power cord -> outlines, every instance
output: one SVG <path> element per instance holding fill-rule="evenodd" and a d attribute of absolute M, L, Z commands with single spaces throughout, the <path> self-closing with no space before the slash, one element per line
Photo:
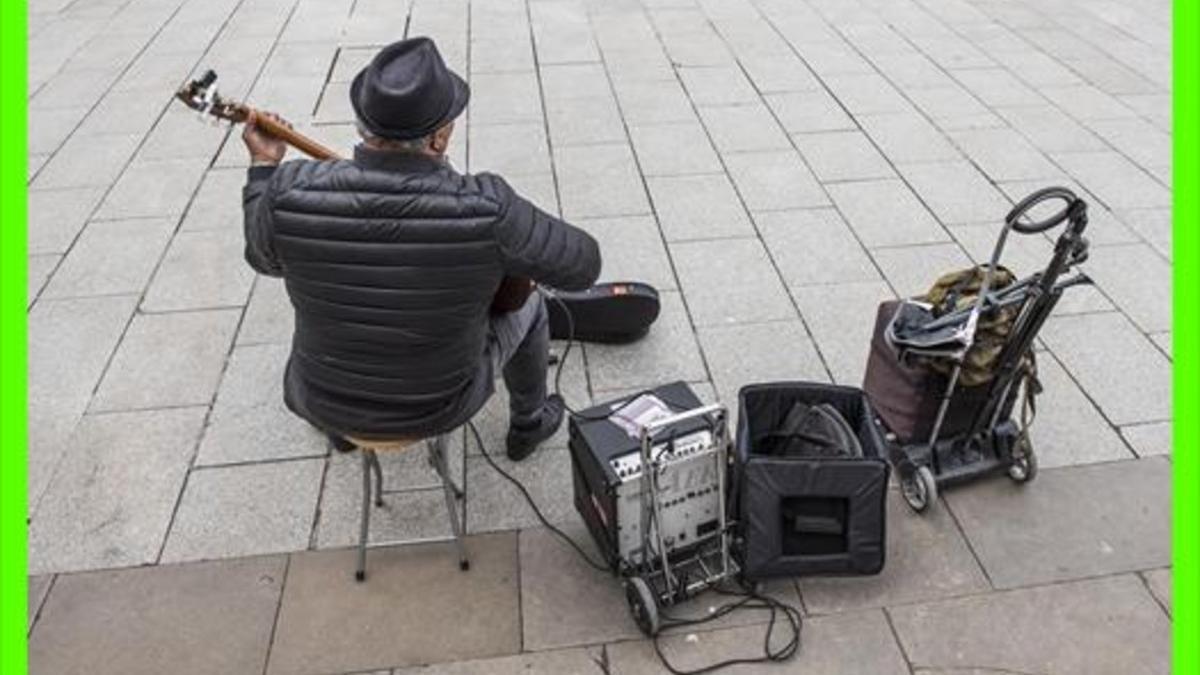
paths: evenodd
<path fill-rule="evenodd" d="M 803 619 L 798 610 L 787 604 L 749 589 L 734 592 L 714 586 L 713 591 L 719 594 L 739 598 L 715 608 L 705 616 L 697 618 L 674 617 L 665 612 L 661 612 L 662 628 L 652 639 L 655 651 L 666 670 L 675 675 L 700 675 L 735 665 L 781 662 L 791 659 L 799 650 Z M 679 669 L 669 662 L 659 643 L 665 629 L 694 627 L 713 621 L 740 609 L 770 611 L 770 616 L 765 635 L 762 657 L 729 659 L 696 669 L 688 670 Z M 598 421 L 616 417 L 626 419 L 618 413 L 644 394 L 654 395 L 675 412 L 687 411 L 692 407 L 668 400 L 652 389 L 644 389 L 629 396 L 621 403 L 608 411 L 589 415 L 570 407 L 561 393 L 561 379 L 565 364 L 575 343 L 574 319 L 568 306 L 556 294 L 544 289 L 540 289 L 544 296 L 557 303 L 562 310 L 568 325 L 567 344 L 556 365 L 554 380 L 554 393 L 563 400 L 564 410 L 573 418 L 583 421 Z M 497 464 L 488 452 L 472 420 L 466 423 L 485 461 L 506 480 L 517 488 L 543 526 L 571 547 L 587 565 L 601 572 L 612 573 L 613 569 L 589 556 L 581 545 L 547 519 L 523 484 Z M 784 616 L 792 634 L 787 643 L 777 650 L 772 650 L 771 645 L 780 612 Z"/>

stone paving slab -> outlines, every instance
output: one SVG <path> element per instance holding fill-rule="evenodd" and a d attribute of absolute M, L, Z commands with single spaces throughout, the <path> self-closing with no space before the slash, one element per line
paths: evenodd
<path fill-rule="evenodd" d="M 78 673 L 127 675 L 171 673 L 205 675 L 212 673 L 254 673 L 263 671 L 286 568 L 285 557 L 259 557 L 224 562 L 98 572 L 57 578 L 29 641 L 30 673 Z"/>
<path fill-rule="evenodd" d="M 174 229 L 174 221 L 163 218 L 140 218 L 134 219 L 92 222 L 82 231 L 44 292 L 46 298 L 66 298 L 99 295 L 138 294 L 145 287 L 170 239 Z"/>
<path fill-rule="evenodd" d="M 584 219 L 573 223 L 595 237 L 600 247 L 603 260 L 600 281 L 639 281 L 649 284 L 660 291 L 676 289 L 677 284 L 660 229 L 651 215 L 614 218 Z"/>
<path fill-rule="evenodd" d="M 847 316 L 865 317 L 873 316 L 881 302 L 896 298 L 894 293 L 883 280 L 830 285 L 818 285 L 792 288 L 791 292 L 820 353 L 821 358 L 828 366 L 836 383 L 852 386 L 861 386 L 867 362 L 874 326 L 872 321 L 846 321 Z"/>
<path fill-rule="evenodd" d="M 947 492 L 946 500 L 995 587 L 1010 588 L 1160 567 L 1170 562 L 1169 503 L 1170 464 L 1162 459 L 1121 461 L 1042 472 L 1035 481 L 1021 487 L 1002 477 Z"/>
<path fill-rule="evenodd" d="M 785 664 L 761 664 L 739 668 L 743 673 L 768 674 L 784 670 L 802 675 L 833 675 L 847 672 L 847 666 L 858 672 L 886 675 L 898 675 L 909 672 L 903 654 L 892 636 L 887 620 L 881 612 L 871 611 L 805 619 L 801 647 L 796 657 Z M 754 658 L 762 654 L 763 626 L 745 627 L 696 633 L 694 638 L 679 634 L 662 641 L 665 654 L 677 668 L 696 668 L 735 656 Z M 609 646 L 608 651 L 613 673 L 626 675 L 659 673 L 663 671 L 650 642 L 624 642 Z M 787 631 L 785 627 L 777 631 L 771 646 L 777 649 L 783 644 Z"/>
<path fill-rule="evenodd" d="M 288 584 L 282 600 L 268 672 L 272 675 L 341 672 L 515 654 L 521 650 L 516 534 L 471 536 L 467 543 L 472 566 L 468 572 L 460 572 L 450 544 L 377 549 L 369 557 L 368 576 L 364 584 L 354 581 L 354 554 L 351 549 L 293 555 L 288 572 Z"/>
<path fill-rule="evenodd" d="M 659 176 L 647 178 L 647 185 L 663 235 L 667 241 L 754 236 L 753 226 L 728 178 L 722 174 Z"/>
<path fill-rule="evenodd" d="M 36 575 L 27 577 L 27 632 L 31 630 L 40 612 L 44 601 L 53 583 L 54 575 Z"/>
<path fill-rule="evenodd" d="M 629 389 L 648 387 L 675 380 L 696 381 L 707 379 L 707 372 L 686 310 L 679 292 L 660 292 L 660 314 L 651 333 L 641 340 L 631 345 L 588 344 L 584 346 L 587 357 L 591 386 L 598 390 Z"/>
<path fill-rule="evenodd" d="M 1124 426 L 1119 429 L 1121 434 L 1139 457 L 1144 457 L 1156 455 L 1167 455 L 1171 453 L 1172 443 L 1172 433 L 1171 424 L 1167 422 Z"/>
<path fill-rule="evenodd" d="M 1130 673 L 1169 673 L 1170 629 L 1166 616 L 1137 576 L 1125 575 L 1028 589 L 888 610 L 895 630 L 910 662 L 920 672 L 956 669 L 1029 673 L 1048 672 L 1064 675 L 1126 675 Z"/>
<path fill-rule="evenodd" d="M 1152 570 L 1141 573 L 1152 595 L 1163 605 L 1169 615 L 1172 611 L 1171 576 L 1171 568 L 1162 568 L 1164 569 Z"/>
<path fill-rule="evenodd" d="M 316 458 L 294 461 L 196 470 L 190 474 L 162 554 L 163 562 L 233 557 L 300 550 L 307 548 L 313 523 L 325 462 Z"/>
<path fill-rule="evenodd" d="M 472 660 L 396 669 L 393 675 L 558 675 L 563 673 L 600 675 L 604 672 L 602 668 L 603 658 L 600 649 L 588 647 L 524 653 L 512 656 L 487 659 Z"/>
<path fill-rule="evenodd" d="M 805 578 L 798 581 L 806 610 L 813 614 L 840 613 L 848 610 L 895 606 L 990 591 L 991 587 L 951 514 L 945 509 L 936 507 L 926 514 L 915 514 L 907 507 L 898 491 L 890 490 L 887 499 L 887 546 L 885 566 L 881 574 L 871 577 Z"/>
<path fill-rule="evenodd" d="M 682 291 L 689 300 L 689 311 L 696 325 L 724 325 L 794 318 L 796 314 L 761 242 L 756 239 L 745 238 L 674 243 L 669 248 L 676 265 Z"/>
<path fill-rule="evenodd" d="M 236 339 L 238 345 L 246 345 L 268 343 L 291 343 L 294 326 L 294 311 L 286 292 L 285 283 L 280 279 L 259 275 L 255 279 Z"/>
<path fill-rule="evenodd" d="M 29 532 L 29 566 L 32 573 L 156 564 L 195 448 L 205 412 L 202 407 L 169 410 L 86 416 L 69 439 L 68 448 L 36 511 Z"/>

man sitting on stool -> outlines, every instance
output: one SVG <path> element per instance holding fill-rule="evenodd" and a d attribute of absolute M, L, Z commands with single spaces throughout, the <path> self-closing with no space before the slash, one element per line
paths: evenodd
<path fill-rule="evenodd" d="M 515 311 L 495 315 L 488 310 L 503 277 L 525 277 L 555 289 L 582 290 L 596 282 L 602 264 L 597 243 L 590 235 L 534 207 L 496 174 L 459 174 L 444 159 L 456 118 L 468 104 L 469 86 L 446 66 L 432 40 L 416 37 L 384 47 L 355 79 L 349 93 L 363 139 L 351 160 L 281 162 L 286 146 L 247 122 L 242 136 L 253 160 L 244 191 L 246 259 L 258 272 L 283 278 L 295 312 L 295 334 L 285 378 L 285 401 L 291 410 L 329 434 L 341 449 L 349 449 L 345 436 L 369 438 L 426 437 L 447 432 L 468 421 L 492 395 L 495 369 L 501 370 L 510 396 L 510 418 L 505 450 L 513 461 L 527 457 L 561 425 L 565 403 L 556 395 L 547 395 L 549 320 L 542 296 L 535 292 Z"/>

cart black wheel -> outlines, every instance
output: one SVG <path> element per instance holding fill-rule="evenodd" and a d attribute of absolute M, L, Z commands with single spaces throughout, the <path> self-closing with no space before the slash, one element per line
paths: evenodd
<path fill-rule="evenodd" d="M 660 626 L 657 600 L 649 584 L 641 577 L 635 576 L 627 579 L 625 584 L 626 590 L 626 598 L 635 622 L 645 635 L 652 637 L 658 633 Z"/>
<path fill-rule="evenodd" d="M 920 513 L 926 511 L 937 499 L 937 485 L 931 470 L 926 465 L 917 468 L 909 478 L 901 480 L 902 493 L 906 502 L 913 511 Z"/>
<path fill-rule="evenodd" d="M 1018 448 L 1008 469 L 1008 476 L 1015 482 L 1021 484 L 1030 482 L 1037 476 L 1038 470 L 1037 458 L 1031 444 L 1028 440 L 1018 441 Z"/>

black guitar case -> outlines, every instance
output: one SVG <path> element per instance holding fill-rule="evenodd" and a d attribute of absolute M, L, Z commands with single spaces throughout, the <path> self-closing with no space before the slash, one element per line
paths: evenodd
<path fill-rule="evenodd" d="M 577 341 L 615 344 L 633 342 L 644 336 L 659 315 L 660 305 L 658 293 L 652 286 L 637 282 L 613 282 L 598 284 L 584 291 L 570 292 L 557 290 L 547 294 L 546 305 L 548 310 L 551 338 L 560 340 L 573 339 Z"/>

